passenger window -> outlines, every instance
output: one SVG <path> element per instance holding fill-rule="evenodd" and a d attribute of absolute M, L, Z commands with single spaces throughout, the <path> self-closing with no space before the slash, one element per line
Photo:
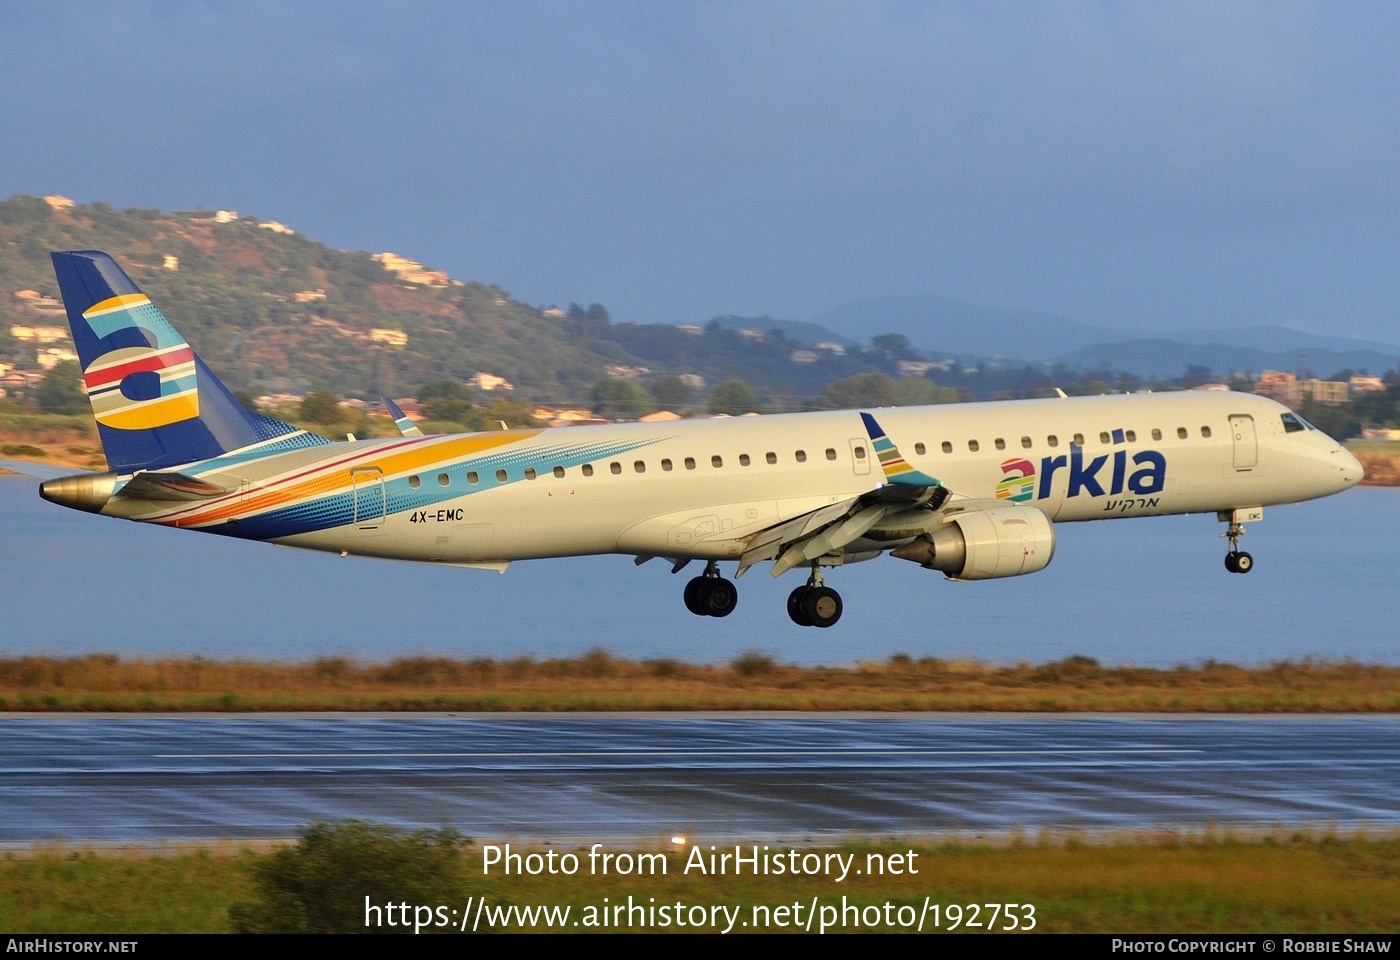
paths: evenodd
<path fill-rule="evenodd" d="M 1201 434 L 1203 438 L 1210 438 L 1212 434 L 1209 426 L 1203 425 L 1201 428 Z"/>
<path fill-rule="evenodd" d="M 582 475 L 585 477 L 591 477 L 595 471 L 591 464 L 584 464 L 581 468 Z"/>
<path fill-rule="evenodd" d="M 994 442 L 996 449 L 1000 450 L 1004 450 L 1006 447 L 1005 440 L 1002 438 L 996 438 Z"/>
<path fill-rule="evenodd" d="M 507 479 L 507 471 L 504 469 L 498 469 L 495 474 L 497 481 L 504 483 Z"/>
<path fill-rule="evenodd" d="M 561 466 L 557 465 L 553 467 L 553 475 L 557 478 L 564 478 L 565 474 L 565 469 Z"/>
<path fill-rule="evenodd" d="M 750 465 L 750 460 L 749 455 L 745 454 L 740 454 L 739 461 L 740 465 L 746 467 Z"/>
<path fill-rule="evenodd" d="M 1049 435 L 1047 438 L 1047 445 L 1052 448 L 1058 447 L 1058 439 L 1056 435 Z"/>
<path fill-rule="evenodd" d="M 917 455 L 924 455 L 926 452 L 926 448 L 924 443 L 920 442 L 915 444 L 915 451 Z"/>
<path fill-rule="evenodd" d="M 857 461 L 864 461 L 866 458 L 866 449 L 862 446 L 858 446 L 854 450 L 854 454 Z"/>
<path fill-rule="evenodd" d="M 1162 438 L 1162 431 L 1158 428 L 1154 428 L 1151 433 L 1152 439 L 1155 441 L 1160 441 Z"/>
<path fill-rule="evenodd" d="M 1021 444 L 1023 448 L 1028 449 L 1032 447 L 1032 439 L 1028 436 L 1023 436 L 1021 439 Z"/>
<path fill-rule="evenodd" d="M 636 473 L 641 474 L 645 472 L 646 468 L 645 462 L 639 460 L 634 463 L 634 468 Z"/>
<path fill-rule="evenodd" d="M 1102 444 L 1109 444 L 1111 441 L 1110 433 L 1106 432 L 1100 432 L 1099 439 Z"/>
<path fill-rule="evenodd" d="M 1081 447 L 1084 445 L 1084 436 L 1080 433 L 1075 433 L 1072 439 L 1072 444 Z"/>
<path fill-rule="evenodd" d="M 765 456 L 766 462 L 771 465 L 776 464 L 777 460 L 777 455 L 773 452 L 768 452 Z"/>
<path fill-rule="evenodd" d="M 977 440 L 973 439 L 968 441 L 968 447 L 971 452 L 977 452 L 980 448 L 979 444 Z"/>
<path fill-rule="evenodd" d="M 615 462 L 611 462 L 609 466 L 610 472 L 615 475 L 620 475 L 622 471 L 621 463 Z"/>
<path fill-rule="evenodd" d="M 797 462 L 802 463 L 806 462 L 806 456 L 805 451 L 801 450 L 797 450 L 795 453 L 795 458 Z"/>
<path fill-rule="evenodd" d="M 468 483 L 474 485 L 479 482 L 479 474 L 475 471 L 471 471 L 467 473 L 467 479 Z"/>
<path fill-rule="evenodd" d="M 422 483 L 418 475 L 413 475 L 408 478 L 409 487 L 413 489 L 418 489 Z"/>
<path fill-rule="evenodd" d="M 668 472 L 672 471 L 673 467 L 672 461 L 669 459 L 661 459 L 661 467 L 664 472 Z"/>
<path fill-rule="evenodd" d="M 1134 430 L 1125 430 L 1125 437 L 1126 441 L 1131 443 L 1136 441 L 1136 434 Z"/>
<path fill-rule="evenodd" d="M 535 480 L 537 476 L 536 471 L 534 467 L 527 467 L 524 472 L 525 478 L 528 480 Z"/>
<path fill-rule="evenodd" d="M 437 480 L 440 486 L 445 487 L 449 486 L 450 480 L 449 476 L 446 472 L 438 474 Z"/>
<path fill-rule="evenodd" d="M 696 460 L 692 457 L 686 457 L 684 460 L 684 465 L 687 470 L 694 470 L 696 467 Z"/>
<path fill-rule="evenodd" d="M 722 457 L 718 455 L 713 455 L 711 459 L 712 467 L 717 469 L 722 468 L 723 464 Z"/>
<path fill-rule="evenodd" d="M 834 448 L 826 448 L 826 460 L 832 461 L 836 460 L 837 456 L 836 452 Z"/>
<path fill-rule="evenodd" d="M 946 440 L 941 443 L 941 448 L 944 454 L 949 454 L 953 452 L 953 446 L 951 442 Z"/>

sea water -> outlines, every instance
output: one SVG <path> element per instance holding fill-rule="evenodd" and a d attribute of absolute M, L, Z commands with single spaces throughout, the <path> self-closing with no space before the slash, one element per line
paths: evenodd
<path fill-rule="evenodd" d="M 963 584 L 888 556 L 824 573 L 845 600 L 844 618 L 831 629 L 798 628 L 785 615 L 786 596 L 804 577 L 799 570 L 774 580 L 764 565 L 737 581 L 740 605 L 728 619 L 695 618 L 681 604 L 684 582 L 701 571 L 697 562 L 675 576 L 661 559 L 636 568 L 629 556 L 517 562 L 505 574 L 410 563 L 341 557 L 138 524 L 68 510 L 39 500 L 36 481 L 0 475 L 0 656 L 114 653 L 123 655 L 303 660 L 335 655 L 378 661 L 414 654 L 466 657 L 571 656 L 599 647 L 624 658 L 723 662 L 752 649 L 798 664 L 843 664 L 906 655 L 1040 663 L 1078 654 L 1112 665 L 1173 666 L 1211 659 L 1249 665 L 1306 658 L 1400 664 L 1394 625 L 1400 621 L 1400 489 L 1359 488 L 1325 500 L 1267 509 L 1241 543 L 1257 560 L 1254 572 L 1237 576 L 1224 570 L 1223 526 L 1212 516 L 1147 518 L 1058 525 L 1055 559 L 1045 571 L 1024 577 Z"/>

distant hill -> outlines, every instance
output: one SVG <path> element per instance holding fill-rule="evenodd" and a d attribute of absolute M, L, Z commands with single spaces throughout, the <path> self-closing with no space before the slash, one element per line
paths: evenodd
<path fill-rule="evenodd" d="M 1095 326 L 1050 313 L 981 307 L 946 297 L 928 295 L 888 297 L 849 302 L 811 318 L 809 322 L 850 335 L 866 338 L 882 332 L 903 333 L 914 346 L 932 356 L 947 355 L 1003 356 L 1028 361 L 1049 361 L 1072 350 L 1108 339 L 1119 339 L 1124 333 Z"/>
<path fill-rule="evenodd" d="M 1090 345 L 1057 358 L 1058 362 L 1074 368 L 1125 370 L 1141 376 L 1158 377 L 1177 377 L 1189 366 L 1205 367 L 1219 377 L 1234 372 L 1258 374 L 1267 369 L 1294 372 L 1304 367 L 1313 375 L 1326 378 L 1340 370 L 1367 370 L 1376 375 L 1394 367 L 1400 360 L 1400 354 L 1379 352 L 1374 350 L 1338 351 L 1311 350 L 1302 355 L 1296 351 L 1274 352 L 1218 343 L 1192 344 L 1161 338 L 1154 338 Z"/>
<path fill-rule="evenodd" d="M 8 335 L 11 325 L 52 324 L 67 327 L 64 315 L 42 315 L 14 294 L 29 289 L 54 298 L 58 295 L 48 252 L 67 249 L 101 249 L 111 253 L 228 384 L 235 388 L 306 390 L 325 386 L 349 395 L 403 394 L 437 378 L 467 379 L 482 370 L 505 377 L 534 398 L 582 394 L 602 373 L 606 360 L 571 343 L 557 320 L 511 299 L 503 289 L 475 282 L 455 282 L 425 269 L 392 271 L 368 252 L 340 251 L 247 216 L 220 222 L 213 211 L 170 213 L 154 210 L 117 210 L 102 203 L 56 208 L 39 198 L 15 196 L 0 205 L 0 352 L 22 356 L 25 350 Z M 372 340 L 373 331 L 401 331 L 408 339 L 402 346 Z"/>
<path fill-rule="evenodd" d="M 539 402 L 583 402 L 597 381 L 620 367 L 649 369 L 651 374 L 698 373 L 711 385 L 738 377 L 788 407 L 820 394 L 824 384 L 853 374 L 893 369 L 890 360 L 879 353 L 803 357 L 804 337 L 846 340 L 805 325 L 771 321 L 757 340 L 739 333 L 742 326 L 709 325 L 697 335 L 670 325 L 612 324 L 603 306 L 542 309 L 513 300 L 503 288 L 478 282 L 457 280 L 400 256 L 333 249 L 278 224 L 216 211 L 168 212 L 18 196 L 0 202 L 0 359 L 34 365 L 34 348 L 9 336 L 10 326 L 66 325 L 48 253 L 60 249 L 102 249 L 112 254 L 228 384 L 235 389 L 302 392 L 322 388 L 357 396 L 409 395 L 436 379 L 469 380 L 480 371 L 503 377 L 515 386 L 515 394 Z"/>
<path fill-rule="evenodd" d="M 1376 374 L 1400 364 L 1400 345 L 1307 333 L 1275 325 L 1217 330 L 1132 331 L 1096 326 L 1051 313 L 986 308 L 939 296 L 911 296 L 880 298 L 850 302 L 812 318 L 811 323 L 852 335 L 870 335 L 864 331 L 904 333 L 915 346 L 930 356 L 1002 356 L 1014 361 L 1063 364 L 1071 368 L 1124 370 L 1139 376 L 1179 377 L 1188 365 L 1206 366 L 1220 375 L 1229 371 L 1296 370 L 1305 365 L 1314 375 L 1327 376 L 1340 369 L 1367 369 Z"/>
<path fill-rule="evenodd" d="M 781 331 L 787 339 L 809 345 L 827 342 L 836 342 L 848 348 L 858 346 L 862 340 L 835 332 L 816 323 L 792 320 L 776 319 L 769 316 L 754 317 L 732 316 L 713 317 L 713 320 L 725 328 L 734 330 L 757 329 L 766 332 L 774 330 Z M 890 330 L 878 330 L 877 333 L 894 332 Z"/>
<path fill-rule="evenodd" d="M 454 278 L 393 254 L 338 250 L 256 217 L 210 211 L 166 212 L 14 195 L 0 204 L 0 360 L 35 366 L 35 347 L 10 336 L 11 326 L 66 326 L 48 254 L 57 249 L 101 249 L 111 252 L 231 387 L 259 392 L 302 392 L 322 388 L 354 396 L 410 395 L 434 380 L 468 381 L 480 371 L 507 379 L 519 395 L 538 402 L 584 402 L 598 380 L 621 368 L 643 379 L 669 373 L 697 373 L 712 387 L 729 378 L 746 380 L 776 409 L 795 409 L 821 394 L 825 385 L 860 373 L 896 373 L 897 352 L 862 348 L 859 343 L 881 333 L 901 333 L 930 360 L 974 358 L 978 374 L 947 367 L 929 373 L 937 382 L 988 398 L 1045 388 L 1043 374 L 1014 368 L 1060 362 L 1056 377 L 1104 368 L 1160 378 L 1180 377 L 1189 363 L 1225 370 L 1296 369 L 1303 350 L 1313 371 L 1324 373 L 1343 367 L 1381 372 L 1400 363 L 1400 347 L 1265 328 L 1242 331 L 1187 331 L 1151 336 L 1102 328 L 1047 313 L 984 308 L 943 297 L 892 297 L 844 304 L 808 322 L 759 317 L 724 316 L 690 331 L 671 325 L 612 324 L 602 305 L 546 309 L 519 302 L 498 286 Z M 827 341 L 847 348 L 815 350 Z"/>

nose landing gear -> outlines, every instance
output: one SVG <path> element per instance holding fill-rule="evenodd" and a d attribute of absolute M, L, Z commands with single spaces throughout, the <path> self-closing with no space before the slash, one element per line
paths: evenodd
<path fill-rule="evenodd" d="M 843 607 L 840 595 L 833 589 L 825 586 L 817 566 L 814 562 L 811 574 L 806 584 L 795 589 L 789 596 L 787 606 L 789 616 L 798 626 L 830 627 L 840 619 Z"/>
<path fill-rule="evenodd" d="M 720 618 L 730 615 L 737 605 L 737 589 L 732 582 L 720 576 L 716 561 L 710 560 L 703 574 L 690 580 L 685 587 L 683 597 L 686 608 L 693 614 Z"/>
<path fill-rule="evenodd" d="M 1248 512 L 1239 510 L 1218 514 L 1220 518 L 1228 521 L 1227 531 L 1220 535 L 1229 541 L 1229 550 L 1224 559 L 1225 568 L 1231 573 L 1246 574 L 1253 570 L 1254 562 L 1250 553 L 1239 550 L 1239 539 L 1246 533 L 1242 519 L 1259 519 L 1262 515 L 1262 509 Z"/>

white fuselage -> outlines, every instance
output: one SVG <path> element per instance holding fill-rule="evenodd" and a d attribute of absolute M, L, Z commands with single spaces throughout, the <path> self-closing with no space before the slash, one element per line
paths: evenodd
<path fill-rule="evenodd" d="M 480 436 L 498 443 L 490 459 L 479 453 L 426 466 L 394 466 L 409 440 L 358 441 L 276 455 L 210 471 L 193 464 L 186 471 L 235 491 L 255 517 L 261 492 L 320 471 L 329 483 L 355 481 L 355 522 L 265 539 L 292 546 L 373 556 L 452 563 L 495 563 L 520 559 L 611 553 L 706 559 L 738 558 L 752 535 L 795 517 L 869 492 L 889 483 L 858 412 L 846 411 L 567 428 Z M 1339 492 L 1362 478 L 1357 460 L 1315 428 L 1285 430 L 1286 407 L 1248 394 L 1200 391 L 878 409 L 871 411 L 909 465 L 949 487 L 955 497 L 1031 505 L 1055 522 L 1220 511 L 1305 500 Z M 126 501 L 107 511 L 135 519 L 213 530 L 212 524 L 182 522 L 168 503 Z M 394 491 L 431 491 L 440 498 L 428 507 L 399 508 Z M 627 450 L 580 461 L 579 450 Z M 426 450 L 435 440 L 469 442 L 470 437 L 417 440 Z"/>

